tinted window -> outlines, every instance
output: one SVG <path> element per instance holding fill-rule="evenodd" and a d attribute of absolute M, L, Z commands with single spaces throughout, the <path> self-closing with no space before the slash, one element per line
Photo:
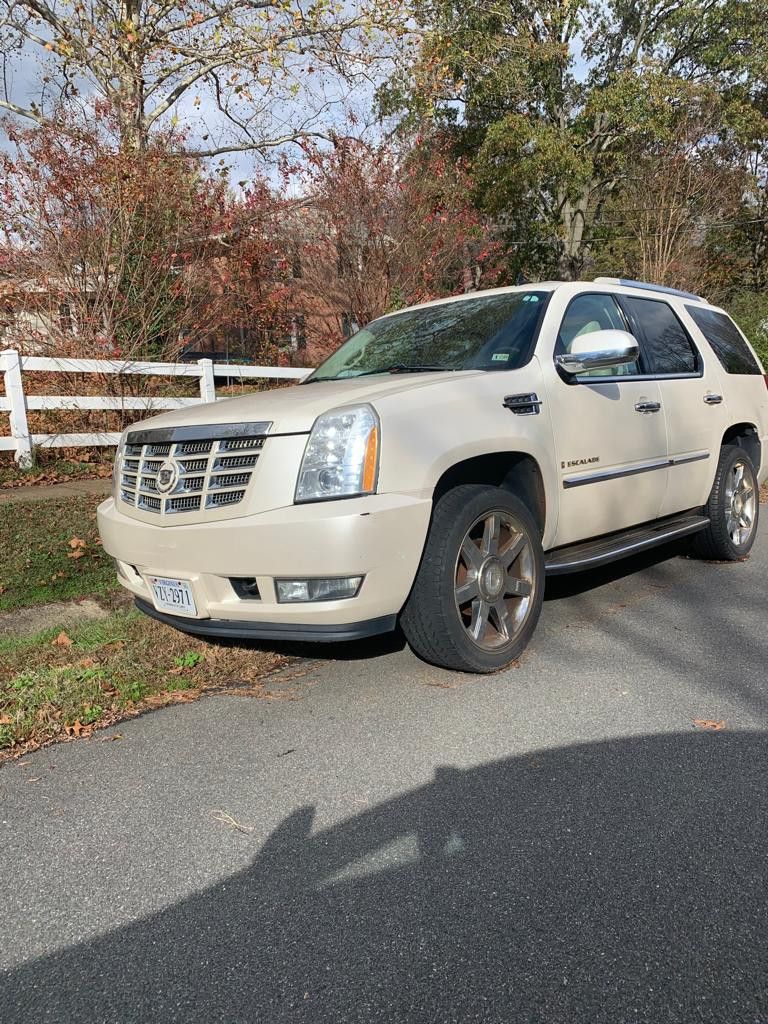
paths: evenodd
<path fill-rule="evenodd" d="M 699 368 L 699 357 L 687 333 L 670 306 L 660 301 L 630 297 L 622 295 L 620 301 L 630 320 L 634 334 L 641 339 L 646 373 L 653 374 L 669 374 L 674 375 L 696 373 Z"/>
<path fill-rule="evenodd" d="M 606 294 L 583 294 L 573 299 L 565 312 L 557 340 L 556 354 L 564 354 L 570 352 L 575 339 L 600 330 L 615 329 L 627 332 L 627 324 L 614 298 Z M 637 363 L 618 366 L 598 369 L 579 374 L 579 378 L 599 376 L 619 376 L 639 373 Z"/>
<path fill-rule="evenodd" d="M 724 369 L 730 374 L 760 374 L 761 370 L 733 321 L 725 314 L 708 309 L 694 306 L 686 306 L 686 309 L 713 349 Z"/>

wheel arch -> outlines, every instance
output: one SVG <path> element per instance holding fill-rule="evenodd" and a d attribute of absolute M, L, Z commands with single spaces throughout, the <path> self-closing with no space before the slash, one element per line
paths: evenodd
<path fill-rule="evenodd" d="M 538 461 L 529 453 L 518 451 L 497 451 L 467 457 L 457 460 L 444 470 L 434 486 L 433 501 L 437 500 L 451 489 L 462 484 L 481 484 L 500 487 L 517 496 L 530 511 L 542 537 L 545 533 L 548 513 L 544 477 Z"/>
<path fill-rule="evenodd" d="M 722 445 L 733 445 L 743 448 L 750 458 L 756 471 L 760 470 L 762 455 L 762 447 L 758 430 L 755 424 L 744 422 L 735 424 L 728 428 L 723 435 Z"/>

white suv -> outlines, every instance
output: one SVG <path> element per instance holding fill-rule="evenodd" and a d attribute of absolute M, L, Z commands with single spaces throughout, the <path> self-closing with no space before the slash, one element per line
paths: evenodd
<path fill-rule="evenodd" d="M 98 509 L 103 546 L 116 560 L 121 581 L 144 612 L 194 635 L 279 640 L 350 640 L 392 630 L 399 621 L 414 651 L 434 664 L 481 673 L 502 668 L 522 652 L 539 618 L 546 575 L 581 570 L 687 535 L 706 559 L 745 559 L 756 537 L 760 483 L 768 474 L 768 388 L 755 353 L 728 315 L 697 296 L 635 282 L 602 278 L 590 283 L 547 283 L 475 293 L 418 306 L 380 318 L 354 336 L 299 385 L 162 415 L 126 430 L 117 453 L 114 495 Z"/>

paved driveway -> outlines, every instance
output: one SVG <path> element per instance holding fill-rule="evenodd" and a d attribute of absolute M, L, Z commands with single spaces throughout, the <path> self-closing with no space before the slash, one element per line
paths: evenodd
<path fill-rule="evenodd" d="M 0 876 L 2 884 L 0 1019 L 5 1023 L 48 1021 L 151 1022 L 559 1022 L 768 1022 L 767 817 L 768 526 L 747 565 L 703 565 L 676 557 L 551 585 L 536 640 L 519 667 L 494 678 L 457 677 L 423 665 L 404 649 L 357 648 L 332 663 L 302 661 L 274 683 L 270 701 L 223 696 L 158 712 L 87 741 L 50 749 L 0 771 Z M 725 720 L 725 729 L 711 734 L 693 726 L 693 719 Z"/>

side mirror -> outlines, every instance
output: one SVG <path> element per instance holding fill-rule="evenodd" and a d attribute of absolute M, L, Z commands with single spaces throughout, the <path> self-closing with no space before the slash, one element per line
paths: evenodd
<path fill-rule="evenodd" d="M 639 347 L 635 338 L 627 332 L 615 329 L 601 330 L 578 336 L 574 339 L 570 352 L 556 356 L 556 364 L 566 373 L 574 375 L 592 370 L 630 364 L 634 363 L 639 358 Z"/>

